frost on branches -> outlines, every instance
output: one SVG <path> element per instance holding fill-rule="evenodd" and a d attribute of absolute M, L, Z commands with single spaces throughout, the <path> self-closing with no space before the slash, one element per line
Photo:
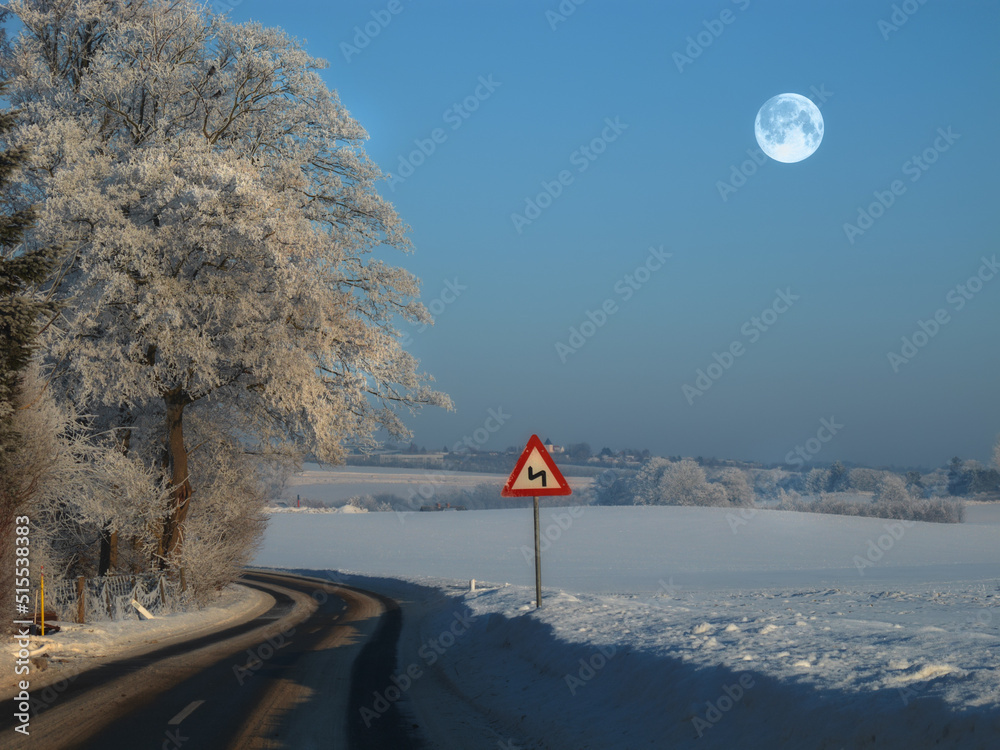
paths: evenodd
<path fill-rule="evenodd" d="M 129 430 L 129 452 L 163 464 L 173 490 L 161 539 L 161 555 L 177 561 L 188 511 L 231 466 L 198 471 L 190 457 L 199 437 L 189 433 L 190 417 L 227 426 L 229 439 L 264 453 L 289 443 L 336 462 L 345 437 L 368 439 L 379 426 L 396 435 L 407 434 L 395 410 L 426 405 L 451 406 L 448 397 L 430 389 L 415 360 L 399 346 L 394 320 L 428 321 L 414 277 L 373 257 L 378 246 L 409 250 L 404 224 L 374 188 L 382 175 L 360 147 L 367 135 L 317 75 L 323 66 L 280 30 L 231 23 L 189 0 L 16 0 L 8 6 L 24 25 L 21 35 L 4 43 L 1 60 L 12 104 L 24 112 L 10 142 L 32 148 L 33 166 L 24 171 L 21 199 L 41 204 L 33 242 L 67 249 L 60 296 L 67 304 L 60 327 L 48 340 L 50 359 L 61 364 L 63 391 L 81 408 L 110 414 L 108 427 Z M 155 426 L 133 433 L 131 425 L 152 419 Z"/>

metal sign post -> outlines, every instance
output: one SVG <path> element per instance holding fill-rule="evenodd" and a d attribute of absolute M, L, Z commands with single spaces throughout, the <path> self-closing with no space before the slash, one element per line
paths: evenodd
<path fill-rule="evenodd" d="M 533 496 L 534 514 L 534 530 L 535 552 L 535 569 L 536 591 L 536 608 L 540 608 L 542 604 L 541 579 L 540 546 L 540 534 L 539 507 L 538 496 Z"/>
<path fill-rule="evenodd" d="M 536 607 L 542 607 L 540 549 L 539 496 L 569 495 L 573 492 L 537 435 L 532 435 L 506 483 L 501 493 L 501 497 L 533 497 L 535 558 Z"/>

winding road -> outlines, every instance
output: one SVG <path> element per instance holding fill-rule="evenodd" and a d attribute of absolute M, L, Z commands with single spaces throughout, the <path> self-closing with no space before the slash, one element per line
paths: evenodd
<path fill-rule="evenodd" d="M 11 715 L 0 716 L 0 747 L 60 749 L 69 748 L 199 750 L 345 748 L 351 750 L 390 748 L 394 750 L 422 749 L 428 746 L 418 738 L 419 726 L 403 716 L 397 704 L 390 704 L 375 718 L 361 710 L 374 691 L 386 689 L 396 668 L 397 643 L 402 627 L 402 613 L 397 602 L 374 592 L 292 575 L 254 572 L 244 574 L 240 582 L 265 592 L 275 601 L 269 610 L 246 623 L 212 634 L 102 666 L 76 676 L 53 705 L 32 717 L 30 739 L 14 733 Z"/>

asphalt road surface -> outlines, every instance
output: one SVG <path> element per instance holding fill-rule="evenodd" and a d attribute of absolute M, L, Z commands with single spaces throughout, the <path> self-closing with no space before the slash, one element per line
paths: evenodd
<path fill-rule="evenodd" d="M 313 748 L 360 750 L 408 750 L 428 747 L 418 738 L 419 728 L 391 703 L 376 718 L 362 710 L 375 691 L 385 690 L 396 667 L 397 644 L 402 626 L 402 614 L 397 602 L 372 592 L 307 578 L 254 572 L 243 575 L 242 582 L 266 592 L 275 600 L 269 611 L 246 623 L 207 636 L 101 666 L 75 677 L 52 705 L 32 716 L 30 739 L 14 732 L 11 714 L 0 715 L 0 748 L 99 748 L 103 750 L 217 750 L 230 749 L 306 750 Z"/>

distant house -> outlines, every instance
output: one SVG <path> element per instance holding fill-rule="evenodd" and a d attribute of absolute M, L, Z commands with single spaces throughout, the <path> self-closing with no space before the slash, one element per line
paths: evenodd
<path fill-rule="evenodd" d="M 565 447 L 554 444 L 550 439 L 546 439 L 543 444 L 547 451 L 551 454 L 557 454 L 565 452 Z"/>

